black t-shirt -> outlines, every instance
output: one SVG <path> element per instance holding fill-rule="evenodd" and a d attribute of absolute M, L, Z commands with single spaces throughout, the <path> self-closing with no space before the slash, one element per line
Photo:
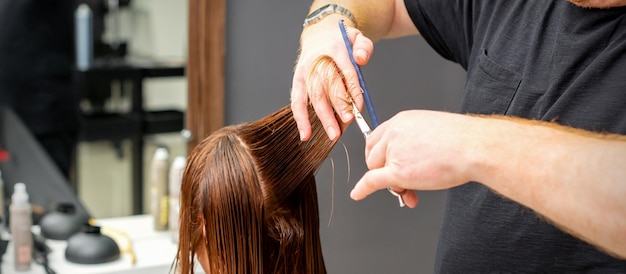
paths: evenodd
<path fill-rule="evenodd" d="M 427 42 L 443 57 L 459 64 L 468 71 L 462 106 L 463 113 L 500 114 L 549 121 L 594 131 L 626 134 L 626 8 L 616 8 L 605 10 L 580 8 L 564 0 L 404 0 L 411 18 Z M 471 273 L 478 272 L 573 272 L 626 273 L 626 261 L 616 259 L 599 251 L 594 247 L 563 232 L 527 208 L 500 196 L 478 183 L 468 183 L 449 191 L 437 254 L 435 269 L 439 272 Z"/>
<path fill-rule="evenodd" d="M 72 79 L 73 59 L 73 13 L 76 1 L 68 0 L 1 0 L 0 5 L 0 104 L 11 106 L 34 134 L 48 133 L 58 131 L 76 131 L 79 123 L 79 112 L 77 100 L 77 92 Z"/>

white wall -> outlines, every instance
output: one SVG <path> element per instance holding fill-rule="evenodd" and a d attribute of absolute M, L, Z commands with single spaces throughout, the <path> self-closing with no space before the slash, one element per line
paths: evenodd
<path fill-rule="evenodd" d="M 187 0 L 134 0 L 129 11 L 131 19 L 126 26 L 129 31 L 130 55 L 135 56 L 142 56 L 154 58 L 161 60 L 171 60 L 175 61 L 186 60 L 187 56 Z M 183 77 L 176 79 L 149 79 L 144 83 L 146 108 L 161 108 L 174 107 L 180 109 L 187 108 L 186 81 Z"/>
<path fill-rule="evenodd" d="M 129 56 L 134 57 L 158 59 L 156 60 L 178 62 L 187 58 L 187 14 L 188 0 L 133 0 L 130 7 L 123 8 L 119 17 L 120 21 L 119 38 L 129 43 Z M 186 105 L 186 80 L 182 77 L 175 79 L 151 79 L 147 80 L 144 87 L 146 108 L 171 108 L 184 109 Z M 106 19 L 106 31 L 103 38 L 106 42 L 115 39 L 114 16 L 108 15 Z"/>

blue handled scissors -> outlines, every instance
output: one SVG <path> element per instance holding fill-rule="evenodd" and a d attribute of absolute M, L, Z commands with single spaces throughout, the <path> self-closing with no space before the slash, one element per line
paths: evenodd
<path fill-rule="evenodd" d="M 375 129 L 379 124 L 379 122 L 370 97 L 360 68 L 353 56 L 353 48 L 348 36 L 346 27 L 343 20 L 339 20 L 339 27 L 350 59 L 357 73 L 365 104 Z M 362 114 L 359 110 L 354 101 L 350 98 L 352 102 L 352 111 L 358 126 L 366 139 L 371 134 L 372 130 Z M 388 187 L 387 189 L 390 193 L 398 198 L 400 207 L 404 207 L 405 205 L 402 195 L 407 191 L 406 189 L 399 193 L 394 191 Z"/>

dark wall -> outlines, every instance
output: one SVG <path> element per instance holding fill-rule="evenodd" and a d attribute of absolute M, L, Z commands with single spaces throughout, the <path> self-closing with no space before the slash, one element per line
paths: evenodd
<path fill-rule="evenodd" d="M 420 203 L 416 209 L 399 208 L 395 197 L 383 190 L 358 203 L 349 199 L 349 192 L 366 169 L 364 161 L 364 141 L 356 125 L 351 125 L 329 158 L 319 171 L 317 177 L 324 253 L 329 273 L 433 273 L 433 264 L 446 192 L 419 192 Z M 268 0 L 245 1 L 241 0 L 228 0 L 227 6 L 226 105 L 226 123 L 231 124 L 258 119 L 289 103 L 292 74 L 303 19 L 308 11 L 310 1 Z M 419 36 L 394 40 L 383 41 L 377 44 L 370 64 L 363 69 L 370 92 L 380 120 L 385 120 L 401 110 L 420 108 L 454 111 L 458 110 L 464 78 L 464 73 L 460 67 L 441 58 Z"/>

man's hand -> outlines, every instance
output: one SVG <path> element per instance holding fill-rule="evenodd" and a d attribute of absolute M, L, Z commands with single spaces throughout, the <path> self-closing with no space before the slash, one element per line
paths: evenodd
<path fill-rule="evenodd" d="M 349 196 L 356 200 L 361 200 L 376 191 L 389 187 L 398 193 L 405 189 L 414 190 L 436 190 L 447 189 L 471 181 L 469 174 L 471 170 L 472 146 L 471 138 L 464 138 L 471 135 L 475 118 L 451 113 L 417 110 L 412 110 L 399 113 L 375 129 L 367 139 L 365 152 L 367 165 L 369 169 L 356 185 Z M 418 200 L 416 194 L 412 191 L 408 191 L 403 196 L 404 202 L 411 208 L 416 207 Z"/>
<path fill-rule="evenodd" d="M 311 131 L 307 109 L 307 103 L 311 103 L 324 127 L 329 138 L 335 140 L 340 137 L 340 126 L 333 111 L 338 113 L 343 123 L 351 122 L 352 118 L 351 108 L 346 100 L 346 95 L 351 94 L 357 105 L 362 106 L 363 100 L 357 74 L 355 69 L 350 61 L 339 27 L 339 20 L 344 19 L 341 15 L 329 15 L 321 21 L 304 29 L 301 36 L 301 45 L 300 54 L 295 68 L 291 93 L 291 106 L 300 134 L 300 138 L 304 141 L 310 139 Z M 365 36 L 356 28 L 348 27 L 347 32 L 354 49 L 354 57 L 357 63 L 362 66 L 367 64 L 373 51 L 373 42 Z M 311 66 L 319 56 L 329 56 L 333 59 L 343 76 L 343 84 L 333 85 L 332 89 L 326 90 L 323 85 L 333 79 L 325 79 L 328 75 L 317 71 Z"/>

